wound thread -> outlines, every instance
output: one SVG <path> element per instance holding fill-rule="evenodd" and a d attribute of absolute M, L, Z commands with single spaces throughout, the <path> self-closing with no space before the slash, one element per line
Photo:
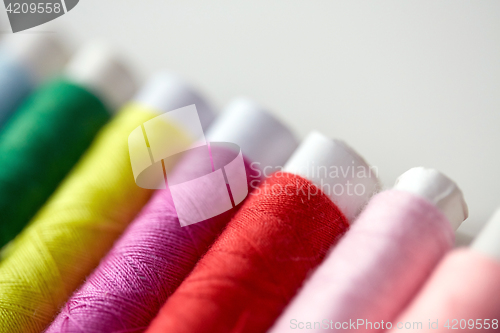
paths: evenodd
<path fill-rule="evenodd" d="M 87 90 L 64 79 L 59 79 L 46 84 L 27 99 L 6 125 L 0 135 L 0 247 L 5 245 L 19 233 L 45 202 L 91 143 L 98 131 L 110 118 L 110 112 L 98 98 Z"/>
<path fill-rule="evenodd" d="M 39 332 L 47 326 L 69 297 L 98 264 L 101 259 L 150 197 L 153 191 L 140 188 L 135 184 L 130 162 L 128 148 L 128 136 L 135 128 L 159 113 L 136 104 L 130 104 L 112 121 L 103 129 L 79 163 L 43 208 L 19 236 L 4 249 L 0 269 L 0 332 Z M 172 125 L 171 136 L 184 136 L 185 132 Z"/>
<path fill-rule="evenodd" d="M 267 330 L 294 294 L 304 279 L 322 260 L 330 247 L 348 228 L 348 222 L 335 204 L 312 183 L 304 178 L 288 173 L 276 173 L 263 183 L 245 203 L 220 236 L 190 274 L 168 300 L 146 332 L 263 332 Z"/>
<path fill-rule="evenodd" d="M 415 194 L 404 191 L 388 190 L 377 195 L 373 198 L 345 236 L 313 274 L 276 323 L 270 333 L 289 332 L 291 319 L 306 318 L 309 322 L 320 321 L 326 318 L 335 322 L 356 322 L 358 318 L 370 322 L 392 321 L 415 295 L 440 260 L 453 246 L 454 232 L 448 219 L 437 207 L 427 200 Z M 374 332 L 378 329 L 363 326 L 363 332 Z M 315 327 L 311 332 L 321 332 L 321 328 Z"/>
<path fill-rule="evenodd" d="M 478 332 L 490 329 L 497 332 L 500 328 L 500 324 L 498 316 L 500 312 L 500 265 L 498 261 L 481 253 L 462 248 L 450 252 L 440 263 L 417 296 L 397 320 L 399 322 L 422 322 L 422 328 L 408 329 L 407 332 L 449 332 L 451 327 L 460 327 L 460 331 Z M 471 329 L 469 319 L 474 322 Z M 393 327 L 389 332 L 397 331 Z M 490 324 L 486 327 L 484 323 Z M 465 326 L 462 320 L 466 321 Z"/>
<path fill-rule="evenodd" d="M 199 259 L 213 242 L 236 212 L 239 206 L 213 218 L 181 228 L 169 189 L 157 191 L 141 213 L 128 228 L 124 234 L 86 282 L 70 299 L 46 332 L 108 332 L 129 331 L 140 332 L 146 328 L 164 303 L 193 268 Z M 188 156 L 176 164 L 176 172 L 181 172 L 186 179 L 193 179 L 196 174 L 198 166 Z M 222 149 L 217 149 L 215 157 L 227 161 L 235 153 Z M 246 161 L 247 183 L 258 178 L 255 172 Z"/>

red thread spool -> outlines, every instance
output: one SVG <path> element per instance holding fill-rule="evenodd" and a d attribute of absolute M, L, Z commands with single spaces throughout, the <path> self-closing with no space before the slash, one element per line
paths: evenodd
<path fill-rule="evenodd" d="M 361 158 L 343 143 L 329 140 L 315 132 L 302 144 L 285 167 L 286 171 L 294 170 L 301 175 L 308 173 L 311 180 L 296 174 L 285 172 L 274 174 L 254 192 L 204 257 L 198 263 L 194 270 L 165 304 L 160 313 L 146 332 L 262 332 L 268 329 L 299 287 L 309 272 L 319 264 L 329 249 L 348 229 L 349 224 L 378 186 L 377 179 L 360 179 L 354 173 L 337 179 L 325 177 L 318 181 L 319 177 L 310 166 L 299 172 L 304 165 L 314 162 L 318 166 L 361 166 L 369 168 Z M 349 199 L 339 193 L 327 193 L 325 184 L 345 184 L 350 181 L 369 186 L 366 193 Z"/>
<path fill-rule="evenodd" d="M 215 188 L 218 184 L 203 176 L 212 174 L 212 167 L 218 170 L 233 162 L 239 151 L 244 152 L 247 177 L 244 186 L 254 187 L 260 180 L 261 169 L 283 164 L 297 146 L 296 140 L 290 131 L 262 107 L 249 100 L 239 99 L 232 102 L 214 122 L 207 133 L 208 141 L 217 140 L 230 142 L 225 144 L 210 142 L 211 159 L 208 154 L 207 146 L 201 146 L 185 152 L 172 171 L 167 173 L 169 188 L 157 191 L 138 217 L 134 220 L 94 272 L 68 302 L 45 333 L 80 332 L 83 326 L 86 331 L 95 333 L 122 332 L 143 332 L 168 298 L 194 267 L 196 263 L 217 237 L 241 205 L 238 200 L 241 184 L 226 170 L 226 178 L 232 180 L 227 186 L 237 207 L 197 223 L 181 227 L 179 208 L 187 214 L 182 217 L 189 221 L 189 214 L 206 214 L 205 207 L 210 206 L 210 210 L 224 207 L 224 200 L 213 200 L 219 192 L 213 191 L 208 202 L 193 199 L 193 191 L 199 197 L 200 193 L 205 193 L 201 187 Z M 195 179 L 199 181 L 186 186 L 188 196 L 178 195 L 175 205 L 170 191 L 172 183 L 184 183 Z"/>

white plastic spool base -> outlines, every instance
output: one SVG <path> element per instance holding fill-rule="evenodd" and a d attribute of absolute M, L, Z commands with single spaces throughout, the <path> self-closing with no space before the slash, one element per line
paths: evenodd
<path fill-rule="evenodd" d="M 67 50 L 60 39 L 52 35 L 42 34 L 18 34 L 6 36 L 1 45 L 5 52 L 9 53 L 11 57 L 27 68 L 32 74 L 33 80 L 37 85 L 57 74 L 62 68 L 68 59 L 69 55 Z"/>
<path fill-rule="evenodd" d="M 351 224 L 370 199 L 380 188 L 380 183 L 375 172 L 362 157 L 346 144 L 339 140 L 331 139 L 317 132 L 312 132 L 303 142 L 285 165 L 284 171 L 301 176 L 309 180 L 321 189 L 337 206 Z"/>
<path fill-rule="evenodd" d="M 206 144 L 204 130 L 214 117 L 213 112 L 200 95 L 188 85 L 176 77 L 167 73 L 159 73 L 150 79 L 133 100 L 134 105 L 145 108 L 152 113 L 151 119 L 146 121 L 131 132 L 128 139 L 132 168 L 136 182 L 139 186 L 149 189 L 162 189 L 166 188 L 164 172 L 170 172 L 178 159 L 170 159 L 171 156 L 184 152 L 188 149 L 191 142 L 197 147 Z M 183 133 L 180 137 L 174 138 L 171 133 L 172 125 Z"/>
<path fill-rule="evenodd" d="M 266 176 L 270 176 L 271 171 L 276 171 L 277 168 L 281 168 L 286 161 L 297 147 L 298 143 L 291 131 L 270 113 L 259 105 L 248 99 L 240 98 L 232 101 L 225 109 L 210 128 L 207 134 L 207 141 L 214 142 L 227 142 L 236 144 L 240 147 L 243 154 L 250 162 L 256 163 L 256 167 L 266 171 Z M 266 167 L 270 167 L 268 173 Z"/>
<path fill-rule="evenodd" d="M 132 97 L 136 90 L 136 83 L 127 65 L 107 45 L 98 43 L 91 43 L 86 45 L 78 51 L 68 64 L 65 71 L 66 77 L 71 81 L 88 89 L 98 96 L 111 111 L 117 111 L 126 102 Z"/>
<path fill-rule="evenodd" d="M 160 72 L 151 78 L 134 98 L 133 101 L 141 105 L 143 105 L 160 114 L 164 113 L 195 104 L 202 127 L 205 131 L 215 118 L 215 114 L 202 96 L 192 87 L 175 75 L 165 72 Z M 183 118 L 183 114 L 179 113 L 175 115 L 172 112 L 171 118 L 198 138 L 198 128 L 193 128 L 193 124 L 190 119 Z"/>
<path fill-rule="evenodd" d="M 417 167 L 409 170 L 400 176 L 397 180 L 393 189 L 411 192 L 428 200 L 443 212 L 451 224 L 455 232 L 461 224 L 468 216 L 468 208 L 461 191 L 453 180 L 436 170 L 422 167 Z"/>

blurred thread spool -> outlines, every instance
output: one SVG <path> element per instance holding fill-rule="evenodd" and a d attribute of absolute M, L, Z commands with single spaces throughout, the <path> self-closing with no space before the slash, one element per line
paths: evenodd
<path fill-rule="evenodd" d="M 407 332 L 448 332 L 453 329 L 462 331 L 477 332 L 482 332 L 487 330 L 500 331 L 500 241 L 500 210 L 498 210 L 474 241 L 470 248 L 462 248 L 454 250 L 444 258 L 421 290 L 397 321 L 402 323 L 411 322 L 422 322 L 422 329 L 406 329 Z M 395 331 L 398 327 L 394 327 L 390 332 Z"/>
<path fill-rule="evenodd" d="M 134 221 L 78 292 L 74 294 L 46 332 L 93 332 L 140 331 L 145 329 L 167 299 L 192 269 L 236 212 L 240 205 L 222 214 L 192 225 L 181 227 L 176 211 L 179 203 L 174 204 L 169 190 L 158 190 L 138 217 Z M 239 145 L 246 161 L 247 181 L 248 187 L 256 186 L 260 180 L 259 174 L 266 166 L 275 167 L 283 164 L 297 145 L 293 135 L 281 124 L 262 108 L 250 101 L 239 99 L 230 104 L 210 128 L 206 138 L 210 141 L 211 158 L 216 166 L 218 161 L 231 161 L 235 152 L 214 142 L 229 142 Z M 190 180 L 200 177 L 200 171 L 203 167 L 196 155 L 192 156 L 188 153 L 176 166 L 174 171 L 181 174 L 168 179 L 179 178 Z M 208 174 L 212 171 L 209 159 L 201 159 Z M 188 203 L 194 199 L 188 195 L 181 204 Z M 191 185 L 193 191 L 199 191 L 199 183 Z"/>
<path fill-rule="evenodd" d="M 127 69 L 107 48 L 95 45 L 90 45 L 77 54 L 68 66 L 65 78 L 55 80 L 44 85 L 27 99 L 6 125 L 0 135 L 0 227 L 0 247 L 5 245 L 17 235 L 42 206 L 86 150 L 99 130 L 112 116 L 111 108 L 117 106 L 129 98 L 134 89 L 134 83 Z M 83 81 L 77 72 L 85 73 L 86 77 Z M 102 82 L 100 87 L 95 87 L 94 82 Z M 91 65 L 88 59 L 96 59 Z"/>
<path fill-rule="evenodd" d="M 413 168 L 400 177 L 394 189 L 383 192 L 374 197 L 349 231 L 314 273 L 278 320 L 270 332 L 289 332 L 293 318 L 297 321 L 320 322 L 320 327 L 313 328 L 309 331 L 318 332 L 323 330 L 323 319 L 327 318 L 335 323 L 355 322 L 359 319 L 369 322 L 392 321 L 414 296 L 443 256 L 453 247 L 454 231 L 467 216 L 467 208 L 461 192 L 453 181 L 433 169 Z M 363 332 L 375 332 L 380 330 L 369 326 L 363 326 Z M 343 329 L 348 332 L 355 331 L 348 327 Z"/>
<path fill-rule="evenodd" d="M 3 301 L 0 305 L 0 332 L 40 332 L 48 325 L 74 291 L 92 271 L 150 197 L 151 191 L 139 187 L 135 184 L 128 151 L 127 138 L 136 127 L 164 112 L 195 103 L 206 126 L 213 116 L 211 111 L 201 98 L 185 84 L 168 75 L 161 75 L 153 79 L 130 104 L 123 108 L 116 118 L 103 128 L 81 160 L 25 230 L 4 249 L 0 269 L 0 297 Z M 189 131 L 177 123 L 172 123 L 170 132 L 164 134 L 173 140 L 190 135 Z"/>
<path fill-rule="evenodd" d="M 3 40 L 0 45 L 0 129 L 7 121 L 33 89 L 41 83 L 58 73 L 61 69 L 67 59 L 68 55 L 64 47 L 60 41 L 52 36 L 46 35 L 17 35 L 10 36 Z"/>
<path fill-rule="evenodd" d="M 348 229 L 348 221 L 352 221 L 378 186 L 377 178 L 361 179 L 350 173 L 344 177 L 323 177 L 318 173 L 324 168 L 337 167 L 370 168 L 355 152 L 341 141 L 330 140 L 318 133 L 312 133 L 301 145 L 286 164 L 284 173 L 278 172 L 265 181 L 246 202 L 191 273 L 168 300 L 146 332 L 265 332 L 280 313 L 307 275 L 321 262 L 328 250 Z M 338 191 L 339 186 L 347 186 L 348 182 L 355 186 L 359 184 L 368 186 L 365 194 L 349 198 Z"/>

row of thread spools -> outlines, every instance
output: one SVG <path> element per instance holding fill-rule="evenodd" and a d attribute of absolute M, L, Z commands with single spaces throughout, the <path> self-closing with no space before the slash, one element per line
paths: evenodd
<path fill-rule="evenodd" d="M 500 214 L 493 218 L 470 248 L 452 250 L 455 231 L 468 215 L 462 193 L 453 181 L 435 170 L 415 167 L 401 176 L 392 190 L 381 191 L 375 170 L 345 143 L 312 132 L 299 146 L 288 128 L 257 104 L 243 98 L 234 101 L 217 117 L 203 97 L 179 78 L 166 74 L 155 75 L 133 98 L 135 84 L 127 66 L 106 47 L 93 45 L 78 51 L 67 64 L 64 48 L 53 36 L 20 36 L 3 42 L 0 52 L 0 227 L 2 248 L 0 266 L 0 332 L 218 332 L 269 332 L 340 330 L 382 331 L 403 329 L 413 331 L 460 329 L 469 330 L 498 329 L 500 285 Z M 195 104 L 207 140 L 238 143 L 244 157 L 250 196 L 233 210 L 192 225 L 180 227 L 170 190 L 150 191 L 136 185 L 129 155 L 128 139 L 131 132 L 162 113 Z M 195 141 L 198 132 L 181 116 L 170 119 L 171 133 L 181 133 Z M 179 160 L 172 171 L 180 179 L 195 179 L 199 173 L 188 158 Z M 163 144 L 174 144 L 174 136 Z"/>

